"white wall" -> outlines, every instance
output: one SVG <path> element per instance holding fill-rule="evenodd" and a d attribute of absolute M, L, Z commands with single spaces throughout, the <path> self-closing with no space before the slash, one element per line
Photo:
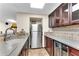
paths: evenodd
<path fill-rule="evenodd" d="M 5 30 L 5 26 L 4 22 L 0 21 L 0 31 L 4 32 Z"/>
<path fill-rule="evenodd" d="M 19 31 L 23 28 L 28 34 L 30 30 L 30 17 L 33 17 L 42 18 L 42 23 L 43 29 L 43 33 L 48 31 L 49 30 L 48 25 L 48 16 L 46 15 L 37 15 L 31 14 L 21 13 L 17 13 L 16 18 L 17 25 L 18 29 L 17 30 Z M 42 44 L 44 48 L 44 36 L 43 38 L 43 42 L 42 40 L 43 44 Z"/>

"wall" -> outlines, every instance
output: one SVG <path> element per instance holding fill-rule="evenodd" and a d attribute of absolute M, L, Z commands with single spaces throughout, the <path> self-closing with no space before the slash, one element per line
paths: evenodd
<path fill-rule="evenodd" d="M 23 28 L 28 34 L 30 31 L 30 17 L 33 17 L 42 18 L 42 22 L 43 30 L 43 35 L 45 31 L 46 32 L 49 30 L 48 25 L 48 16 L 46 15 L 39 15 L 33 14 L 21 13 L 17 13 L 16 17 L 17 27 L 18 27 L 17 31 L 19 31 Z M 42 46 L 44 47 L 44 35 L 43 38 L 42 42 L 43 42 Z"/>
<path fill-rule="evenodd" d="M 5 25 L 4 22 L 0 21 L 0 32 L 1 30 L 4 34 L 5 29 Z"/>

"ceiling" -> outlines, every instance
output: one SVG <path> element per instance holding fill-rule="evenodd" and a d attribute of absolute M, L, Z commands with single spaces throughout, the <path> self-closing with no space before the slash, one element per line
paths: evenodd
<path fill-rule="evenodd" d="M 51 13 L 55 8 L 61 4 L 62 3 L 46 3 L 43 9 L 40 9 L 30 8 L 30 3 L 0 3 L 0 19 L 6 19 L 11 18 L 12 19 L 16 19 L 16 13 L 19 12 L 28 13 L 32 14 L 36 14 L 47 15 Z"/>

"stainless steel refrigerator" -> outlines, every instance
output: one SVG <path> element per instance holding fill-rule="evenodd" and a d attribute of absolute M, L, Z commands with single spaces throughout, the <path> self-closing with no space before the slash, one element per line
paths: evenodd
<path fill-rule="evenodd" d="M 41 48 L 42 46 L 42 25 L 40 24 L 32 24 L 31 27 L 31 48 Z"/>

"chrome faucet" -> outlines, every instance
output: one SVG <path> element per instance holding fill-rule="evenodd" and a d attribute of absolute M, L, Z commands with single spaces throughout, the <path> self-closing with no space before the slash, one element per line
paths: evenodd
<path fill-rule="evenodd" d="M 13 32 L 15 31 L 11 28 L 7 28 L 5 31 L 4 40 L 5 42 L 7 38 L 7 31 L 9 30 L 13 30 Z"/>

